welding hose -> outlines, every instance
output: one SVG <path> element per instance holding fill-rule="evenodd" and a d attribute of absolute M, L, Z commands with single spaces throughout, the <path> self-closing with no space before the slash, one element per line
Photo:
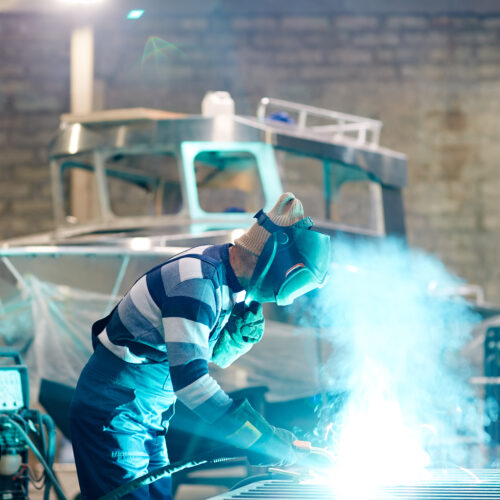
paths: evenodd
<path fill-rule="evenodd" d="M 21 425 L 12 418 L 8 416 L 4 415 L 0 415 L 0 421 L 2 420 L 8 423 L 14 427 L 23 437 L 26 443 L 39 461 L 42 465 L 49 479 L 54 487 L 58 500 L 67 500 L 58 481 L 51 468 L 47 463 L 38 448 L 25 431 Z"/>
<path fill-rule="evenodd" d="M 241 450 L 236 449 L 229 447 L 223 447 L 212 452 L 195 460 L 187 462 L 179 462 L 167 465 L 154 470 L 118 487 L 100 498 L 99 500 L 117 500 L 141 487 L 148 485 L 164 477 L 186 469 L 208 464 L 214 464 L 227 463 L 233 461 L 240 461 L 247 458 L 241 455 Z M 300 451 L 309 452 L 314 449 L 309 442 L 296 440 L 293 444 Z"/>
<path fill-rule="evenodd" d="M 185 469 L 207 464 L 217 464 L 243 460 L 245 457 L 241 455 L 241 450 L 236 450 L 232 448 L 224 447 L 201 457 L 199 459 L 181 463 L 179 462 L 167 465 L 154 470 L 118 487 L 100 498 L 99 500 L 117 500 L 141 487 L 152 483 L 164 477 L 175 473 Z M 238 451 L 238 455 L 233 454 Z"/>
<path fill-rule="evenodd" d="M 22 426 L 26 426 L 37 432 L 40 439 L 40 444 L 36 445 L 38 450 L 42 453 L 49 468 L 52 470 L 56 449 L 55 435 L 56 431 L 55 425 L 53 419 L 48 415 L 43 415 L 37 410 L 25 409 L 21 411 L 21 413 L 12 415 L 11 418 L 16 421 Z M 52 483 L 50 479 L 47 479 L 45 487 L 43 500 L 49 500 Z M 47 430 L 45 435 L 44 428 Z M 31 425 L 35 425 L 34 429 Z"/>

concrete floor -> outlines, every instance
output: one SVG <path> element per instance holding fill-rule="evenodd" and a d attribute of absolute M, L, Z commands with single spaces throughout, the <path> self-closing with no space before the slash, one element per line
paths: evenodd
<path fill-rule="evenodd" d="M 68 500 L 72 500 L 79 492 L 78 479 L 77 481 L 76 470 L 74 464 L 67 464 L 55 463 L 53 468 L 61 484 L 61 486 Z M 30 483 L 30 500 L 43 500 L 43 490 L 38 491 Z M 50 497 L 51 500 L 58 500 L 53 488 Z M 42 471 L 37 468 L 37 475 Z"/>

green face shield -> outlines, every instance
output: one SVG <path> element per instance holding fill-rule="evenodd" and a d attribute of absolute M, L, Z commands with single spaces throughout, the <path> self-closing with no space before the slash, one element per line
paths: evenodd
<path fill-rule="evenodd" d="M 247 293 L 246 302 L 274 302 L 280 305 L 289 305 L 298 297 L 314 289 L 321 287 L 325 282 L 330 259 L 330 236 L 311 230 L 313 223 L 310 218 L 304 219 L 291 226 L 282 227 L 273 223 L 262 210 L 255 215 L 259 224 L 263 226 L 271 234 L 258 259 Z"/>

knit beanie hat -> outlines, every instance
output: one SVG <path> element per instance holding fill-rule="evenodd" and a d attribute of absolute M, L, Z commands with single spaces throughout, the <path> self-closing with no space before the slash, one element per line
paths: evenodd
<path fill-rule="evenodd" d="M 294 194 L 288 192 L 281 195 L 274 207 L 266 214 L 274 224 L 281 226 L 290 226 L 305 218 L 302 203 L 296 198 Z M 235 245 L 239 246 L 253 254 L 259 256 L 269 237 L 270 233 L 263 227 L 257 223 L 254 223 L 249 230 L 240 237 L 235 240 Z"/>

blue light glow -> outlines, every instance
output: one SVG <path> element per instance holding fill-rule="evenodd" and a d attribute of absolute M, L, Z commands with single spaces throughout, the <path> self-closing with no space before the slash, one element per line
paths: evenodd
<path fill-rule="evenodd" d="M 130 11 L 129 12 L 127 15 L 127 19 L 138 19 L 142 17 L 144 13 L 144 10 L 139 9 L 135 9 Z"/>
<path fill-rule="evenodd" d="M 338 236 L 334 242 L 332 267 L 328 283 L 321 291 L 313 317 L 321 318 L 321 330 L 333 347 L 331 358 L 323 368 L 331 390 L 349 394 L 341 410 L 323 411 L 322 436 L 327 429 L 329 446 L 338 459 L 331 477 L 339 497 L 362 499 L 369 498 L 379 485 L 410 483 L 425 478 L 429 467 L 456 467 L 485 466 L 480 446 L 489 440 L 483 426 L 487 421 L 482 400 L 468 383 L 473 371 L 460 352 L 470 338 L 471 329 L 480 319 L 461 298 L 451 297 L 450 292 L 459 288 L 464 283 L 450 272 L 434 257 L 417 250 L 411 250 L 401 241 L 388 239 L 376 242 L 354 241 Z"/>

